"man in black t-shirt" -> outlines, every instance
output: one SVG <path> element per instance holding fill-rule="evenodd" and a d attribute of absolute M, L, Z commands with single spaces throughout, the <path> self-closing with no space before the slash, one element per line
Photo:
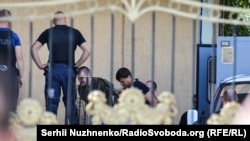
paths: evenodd
<path fill-rule="evenodd" d="M 66 26 L 66 17 L 62 11 L 57 11 L 54 16 L 53 22 L 54 26 L 49 28 L 42 32 L 38 38 L 33 44 L 31 48 L 31 55 L 38 68 L 45 71 L 45 90 L 44 88 L 46 103 L 46 110 L 57 114 L 58 106 L 60 100 L 61 94 L 61 88 L 63 92 L 62 99 L 66 108 L 65 124 L 79 124 L 79 119 L 77 107 L 75 104 L 76 98 L 76 74 L 75 69 L 82 65 L 90 56 L 90 48 L 87 43 L 80 31 L 72 27 Z M 46 63 L 42 63 L 38 54 L 38 50 L 46 43 L 50 54 Z M 75 51 L 77 46 L 81 48 L 82 52 L 81 57 L 75 62 Z"/>
<path fill-rule="evenodd" d="M 134 87 L 140 89 L 144 95 L 146 100 L 146 104 L 147 103 L 152 106 L 156 106 L 159 102 L 156 96 L 154 96 L 154 95 L 145 84 L 137 79 L 134 79 L 132 75 L 132 74 L 128 68 L 122 67 L 124 68 L 121 68 L 117 71 L 116 76 L 116 80 L 120 82 L 120 83 L 123 87 L 123 89 L 130 88 L 130 87 Z"/>
<path fill-rule="evenodd" d="M 195 114 L 196 112 L 197 114 L 197 105 L 196 107 L 197 103 L 197 97 L 195 93 L 192 98 L 192 103 L 193 101 L 192 106 L 192 108 L 188 110 L 183 113 L 179 122 L 179 125 L 195 125 L 195 124 L 197 125 L 198 123 L 197 118 L 199 118 L 194 116 Z M 188 111 L 191 115 L 190 117 L 188 113 Z M 193 121 L 192 123 L 188 123 L 192 121 Z M 192 119 L 189 119 L 190 118 Z"/>

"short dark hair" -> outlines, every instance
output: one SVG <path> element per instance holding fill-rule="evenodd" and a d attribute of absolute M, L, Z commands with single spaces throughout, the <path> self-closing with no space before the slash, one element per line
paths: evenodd
<path fill-rule="evenodd" d="M 90 70 L 87 66 L 81 66 L 81 67 L 77 69 L 77 74 L 79 75 L 82 71 L 86 74 L 92 76 L 92 74 Z"/>
<path fill-rule="evenodd" d="M 6 9 L 2 9 L 1 11 L 0 9 L 0 21 L 9 21 L 8 17 L 9 19 L 11 16 L 11 12 L 10 11 Z"/>
<path fill-rule="evenodd" d="M 127 78 L 129 76 L 133 77 L 132 76 L 132 75 L 129 69 L 124 67 L 123 67 L 119 69 L 118 70 L 116 74 L 116 80 L 118 81 L 122 78 Z"/>

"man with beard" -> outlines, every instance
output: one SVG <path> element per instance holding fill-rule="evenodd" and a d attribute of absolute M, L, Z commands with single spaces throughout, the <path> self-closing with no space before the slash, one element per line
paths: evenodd
<path fill-rule="evenodd" d="M 115 92 L 115 90 L 113 84 L 107 80 L 103 78 L 97 77 L 93 77 L 91 72 L 89 68 L 85 66 L 81 66 L 77 71 L 77 77 L 80 84 L 78 86 L 78 93 L 81 101 L 82 99 L 83 103 L 83 106 L 84 108 L 78 108 L 81 109 L 85 109 L 85 106 L 88 104 L 88 95 L 91 91 L 95 90 L 99 90 L 103 92 L 105 95 L 107 101 L 106 101 L 108 105 L 113 106 L 118 100 L 118 96 Z M 83 121 L 84 123 L 82 124 L 90 124 L 90 118 L 86 116 L 87 115 L 83 112 L 82 112 L 84 115 L 80 117 L 84 117 Z M 81 115 L 81 112 L 80 113 Z M 81 121 L 80 122 L 81 124 Z"/>

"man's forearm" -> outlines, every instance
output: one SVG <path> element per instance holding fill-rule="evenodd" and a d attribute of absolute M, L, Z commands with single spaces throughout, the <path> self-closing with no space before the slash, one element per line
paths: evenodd
<path fill-rule="evenodd" d="M 84 53 L 83 51 L 83 53 L 78 61 L 76 62 L 75 67 L 79 67 L 89 58 L 90 54 L 90 52 L 86 50 Z"/>

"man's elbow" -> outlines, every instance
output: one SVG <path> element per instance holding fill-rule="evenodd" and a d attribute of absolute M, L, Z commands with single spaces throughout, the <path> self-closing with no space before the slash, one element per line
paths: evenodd
<path fill-rule="evenodd" d="M 91 55 L 91 51 L 90 50 L 86 50 L 85 49 L 84 54 L 86 54 L 86 56 L 90 56 Z"/>
<path fill-rule="evenodd" d="M 16 53 L 16 60 L 19 61 L 23 61 L 23 56 L 21 51 L 20 53 Z"/>

